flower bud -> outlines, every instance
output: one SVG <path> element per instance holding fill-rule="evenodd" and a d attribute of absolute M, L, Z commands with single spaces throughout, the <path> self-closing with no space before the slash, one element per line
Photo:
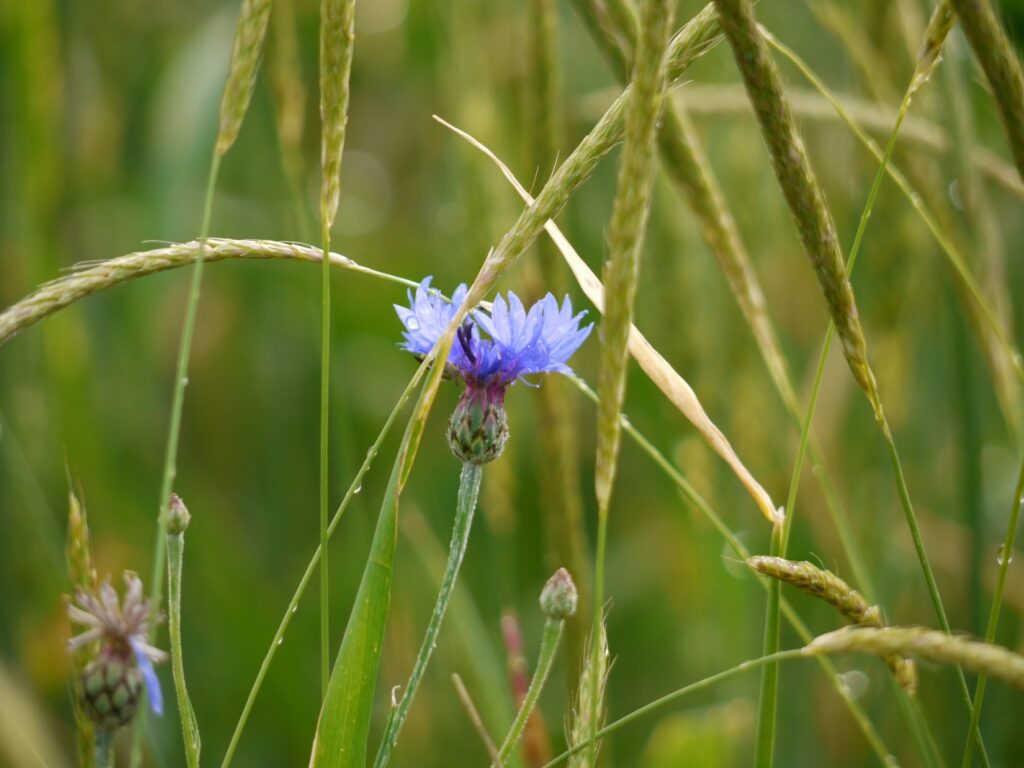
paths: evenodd
<path fill-rule="evenodd" d="M 479 386 L 469 383 L 464 391 L 449 422 L 448 441 L 453 453 L 464 462 L 481 465 L 494 460 L 502 453 L 509 434 L 507 418 L 504 406 L 504 386 Z"/>
<path fill-rule="evenodd" d="M 189 512 L 182 500 L 177 494 L 171 493 L 167 515 L 167 533 L 174 535 L 183 534 L 188 527 L 191 517 Z"/>
<path fill-rule="evenodd" d="M 546 582 L 539 599 L 541 609 L 547 618 L 561 621 L 576 614 L 578 595 L 576 587 L 568 571 L 564 568 L 559 568 L 551 578 Z"/>
<path fill-rule="evenodd" d="M 119 648 L 118 644 L 104 643 L 99 655 L 85 667 L 81 680 L 82 703 L 89 717 L 101 728 L 111 731 L 127 724 L 135 717 L 143 684 L 142 673 L 129 647 Z"/>

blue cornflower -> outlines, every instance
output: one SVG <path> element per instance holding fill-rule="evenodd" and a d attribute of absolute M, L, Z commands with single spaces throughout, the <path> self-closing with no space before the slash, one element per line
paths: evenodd
<path fill-rule="evenodd" d="M 574 314 L 568 295 L 560 305 L 550 292 L 527 311 L 519 298 L 509 291 L 507 300 L 498 294 L 488 315 L 483 309 L 474 310 L 460 329 L 448 356 L 447 365 L 467 385 L 449 425 L 449 444 L 460 459 L 474 463 L 485 463 L 500 455 L 508 434 L 504 405 L 505 388 L 524 376 L 552 372 L 571 374 L 567 361 L 590 334 L 594 324 L 579 327 L 586 312 Z M 431 277 L 427 277 L 409 297 L 409 307 L 394 306 L 405 328 L 403 348 L 419 356 L 427 354 L 451 321 L 467 293 L 465 284 L 458 286 L 450 302 L 430 288 Z"/>
<path fill-rule="evenodd" d="M 144 686 L 152 711 L 161 716 L 163 712 L 162 693 L 153 663 L 166 661 L 168 654 L 147 644 L 147 634 L 152 617 L 149 603 L 143 596 L 143 584 L 135 573 L 126 572 L 124 577 L 126 587 L 123 603 L 108 580 L 99 586 L 98 594 L 79 589 L 74 604 L 68 604 L 69 619 L 88 628 L 68 642 L 69 651 L 75 651 L 99 641 L 98 653 L 83 671 L 81 682 L 82 699 L 87 712 L 100 727 L 111 730 L 127 723 L 135 716 L 140 692 Z"/>

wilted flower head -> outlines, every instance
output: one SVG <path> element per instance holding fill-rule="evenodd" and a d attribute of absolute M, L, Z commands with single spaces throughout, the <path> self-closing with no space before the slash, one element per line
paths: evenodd
<path fill-rule="evenodd" d="M 89 714 L 101 727 L 112 729 L 129 722 L 136 712 L 139 691 L 144 684 L 152 710 L 157 714 L 163 713 L 162 691 L 153 664 L 167 660 L 167 654 L 146 642 L 152 616 L 148 600 L 144 599 L 142 582 L 135 573 L 126 572 L 124 600 L 120 600 L 109 580 L 102 583 L 96 594 L 79 589 L 74 602 L 67 605 L 70 622 L 86 627 L 85 631 L 69 639 L 68 651 L 77 651 L 99 640 L 99 650 L 82 675 L 83 699 Z"/>
<path fill-rule="evenodd" d="M 579 327 L 586 312 L 574 314 L 568 295 L 560 305 L 550 292 L 527 311 L 519 298 L 509 291 L 507 300 L 498 294 L 488 315 L 482 308 L 474 310 L 459 330 L 446 362 L 467 385 L 450 423 L 449 442 L 456 455 L 464 461 L 483 464 L 499 456 L 509 435 L 503 404 L 506 387 L 525 375 L 554 372 L 569 374 L 568 360 L 590 334 L 593 324 Z M 456 289 L 450 302 L 430 288 L 432 277 L 427 277 L 409 296 L 409 307 L 394 306 L 405 328 L 403 348 L 417 355 L 428 354 L 451 321 L 468 292 L 465 283 Z"/>

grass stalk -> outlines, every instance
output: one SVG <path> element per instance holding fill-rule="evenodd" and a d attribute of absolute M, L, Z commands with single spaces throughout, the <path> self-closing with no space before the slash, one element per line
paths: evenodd
<path fill-rule="evenodd" d="M 682 196 L 699 220 L 705 239 L 726 276 L 730 288 L 751 330 L 776 389 L 799 430 L 802 420 L 802 414 L 791 376 L 765 305 L 764 295 L 714 172 L 700 147 L 698 137 L 682 105 L 669 102 L 665 107 L 658 135 L 660 153 L 664 167 Z M 600 4 L 593 0 L 575 0 L 577 6 L 616 70 L 624 77 L 636 36 L 636 21 L 624 21 L 613 31 L 593 22 L 600 14 Z M 855 571 L 863 574 L 867 572 L 844 511 L 826 489 L 829 511 L 833 518 L 847 557 Z M 825 467 L 822 453 L 812 441 L 810 448 L 815 464 Z M 624 38 L 625 50 L 619 45 L 613 32 Z M 824 487 L 828 481 L 827 474 L 820 479 Z"/>
<path fill-rule="evenodd" d="M 340 200 L 340 176 L 349 105 L 349 79 L 353 54 L 354 32 L 354 0 L 322 0 L 320 10 L 320 72 L 321 160 L 322 169 L 320 207 L 322 252 L 330 253 L 331 230 Z M 323 260 L 321 276 L 321 365 L 319 471 L 319 524 L 321 555 L 320 574 L 321 609 L 320 614 L 320 652 L 321 695 L 326 695 L 330 672 L 329 548 L 328 543 L 329 480 L 330 326 L 331 313 L 330 268 L 328 261 Z"/>
<path fill-rule="evenodd" d="M 73 489 L 69 486 L 68 497 L 69 502 L 66 554 L 66 565 L 72 590 L 94 591 L 96 587 L 96 573 L 92 563 L 91 542 L 86 509 L 80 502 Z M 95 656 L 96 649 L 93 643 L 91 647 L 80 648 L 70 655 L 70 673 L 76 732 L 76 745 L 81 768 L 94 768 L 96 737 L 96 726 L 83 707 L 81 677 L 89 660 Z"/>
<path fill-rule="evenodd" d="M 464 709 L 471 724 L 478 735 L 492 762 L 498 763 L 498 750 L 484 724 L 478 709 L 472 699 L 467 688 L 458 673 L 452 673 L 451 679 L 457 695 Z"/>
<path fill-rule="evenodd" d="M 708 689 L 719 683 L 736 677 L 750 670 L 760 668 L 767 664 L 776 664 L 780 662 L 802 658 L 806 655 L 803 649 L 790 649 L 767 656 L 763 656 L 743 662 L 729 669 L 685 686 L 654 700 L 598 730 L 596 737 L 602 738 L 650 714 L 691 694 Z M 563 763 L 573 755 L 586 748 L 586 744 L 573 746 L 547 764 L 544 768 L 552 768 Z"/>
<path fill-rule="evenodd" d="M 815 638 L 803 651 L 810 655 L 821 653 L 865 653 L 882 656 L 895 654 L 904 655 L 915 655 L 932 662 L 966 667 L 982 674 L 1000 679 L 1018 688 L 1024 688 L 1024 657 L 1000 646 L 951 635 L 947 632 L 916 627 L 897 627 L 875 628 L 847 627 Z"/>
<path fill-rule="evenodd" d="M 211 224 L 214 193 L 222 159 L 234 143 L 250 104 L 271 6 L 271 0 L 243 0 L 236 25 L 228 75 L 220 101 L 220 121 L 209 168 L 199 236 L 200 245 L 196 255 L 180 341 L 174 384 L 174 389 L 159 501 L 160 507 L 152 573 L 150 603 L 154 611 L 160 611 L 164 572 L 168 506 L 177 470 L 177 452 L 189 361 L 203 273 L 205 243 Z M 135 721 L 130 765 L 134 768 L 141 762 L 141 741 L 146 719 L 144 706 Z M 151 637 L 155 630 L 155 621 L 150 629 Z"/>
<path fill-rule="evenodd" d="M 32 293 L 0 313 L 0 345 L 21 331 L 81 299 L 136 278 L 193 264 L 199 255 L 207 262 L 237 259 L 267 260 L 272 259 L 293 260 L 320 264 L 323 252 L 319 248 L 292 242 L 246 239 L 207 238 L 129 254 L 98 262 L 87 262 L 72 268 L 71 273 L 44 284 Z M 328 257 L 331 267 L 368 275 L 407 287 L 417 287 L 415 281 L 363 266 L 342 255 L 331 252 Z"/>
<path fill-rule="evenodd" d="M 752 556 L 749 550 L 708 503 L 661 452 L 623 416 L 623 430 L 669 479 L 678 489 L 682 498 L 710 522 L 738 558 L 745 560 Z M 882 763 L 886 762 L 890 753 L 871 722 L 858 704 L 839 681 L 834 665 L 829 663 L 821 666 L 825 676 L 843 701 L 874 752 Z M 802 620 L 785 598 L 780 598 L 781 612 L 802 642 L 809 643 L 814 637 Z M 598 400 L 597 395 L 584 381 L 576 377 L 572 377 L 573 382 L 584 396 L 596 404 Z M 772 582 L 766 579 L 758 579 L 760 585 L 768 591 L 772 586 Z M 823 656 L 818 661 L 827 661 Z"/>
<path fill-rule="evenodd" d="M 204 203 L 198 249 L 195 254 L 190 287 L 180 340 L 174 382 L 172 403 L 161 482 L 158 523 L 151 580 L 150 604 L 153 611 L 160 611 L 166 556 L 166 539 L 168 506 L 177 472 L 177 455 L 186 386 L 188 379 L 188 368 L 203 274 L 205 242 L 208 236 L 212 215 L 213 201 L 222 155 L 216 148 L 211 160 Z M 135 768 L 141 763 L 142 741 L 148 711 L 141 705 L 134 723 L 130 765 Z M 156 622 L 152 622 L 149 631 L 151 641 L 156 630 Z"/>
<path fill-rule="evenodd" d="M 1016 50 L 1008 38 L 994 12 L 989 0 L 951 0 L 959 21 L 988 80 L 992 96 L 1000 112 L 1006 136 L 1020 176 L 1024 181 L 1024 73 Z"/>
<path fill-rule="evenodd" d="M 172 673 L 181 724 L 187 768 L 198 768 L 201 748 L 200 731 L 187 689 L 184 673 L 181 637 L 181 605 L 184 544 L 184 534 L 189 522 L 189 512 L 175 494 L 169 504 L 167 534 L 168 568 L 168 629 L 171 652 Z"/>
<path fill-rule="evenodd" d="M 582 606 L 588 605 L 591 589 L 579 472 L 579 454 L 574 405 L 566 383 L 552 377 L 538 391 L 535 405 L 539 420 L 548 426 L 537 434 L 541 455 L 539 470 L 544 497 L 550 499 L 549 512 L 544 517 L 548 566 L 552 568 L 564 565 L 577 577 Z M 531 136 L 532 160 L 539 173 L 546 173 L 556 165 L 562 143 L 563 121 L 559 98 L 560 86 L 558 16 L 555 0 L 529 0 L 530 88 L 532 118 L 528 127 Z M 586 610 L 582 610 L 565 622 L 568 662 L 566 666 L 569 691 L 575 689 L 580 671 L 587 624 Z M 544 289 L 559 295 L 565 290 L 567 278 L 565 266 L 551 242 L 544 237 L 538 242 L 540 271 Z"/>
<path fill-rule="evenodd" d="M 604 271 L 604 283 L 607 288 L 602 327 L 595 479 L 598 514 L 598 535 L 591 640 L 591 665 L 596 665 L 603 610 L 605 554 L 610 503 L 617 467 L 621 436 L 621 410 L 625 395 L 629 340 L 653 175 L 653 161 L 657 123 L 664 97 L 664 57 L 671 14 L 667 0 L 644 0 L 632 80 L 632 91 L 625 119 L 624 142 L 609 233 L 609 258 Z M 597 697 L 592 700 L 590 762 L 596 764 L 597 743 L 594 736 L 597 720 Z"/>
<path fill-rule="evenodd" d="M 940 4 L 930 20 L 916 70 L 904 97 L 902 105 L 862 212 L 846 268 L 847 274 L 852 273 L 868 221 L 898 135 L 900 124 L 908 109 L 913 95 L 934 68 L 951 23 L 947 5 Z M 900 502 L 936 615 L 943 630 L 948 634 L 951 630 L 939 591 L 921 536 L 893 436 L 880 404 L 877 400 L 873 404 L 877 423 L 884 439 L 892 466 Z M 817 373 L 805 424 L 805 431 L 812 420 L 825 359 L 830 348 L 834 324 L 834 320 L 829 327 L 819 360 Z M 973 710 L 963 671 L 959 670 L 960 693 L 969 713 Z M 979 746 L 986 766 L 988 762 L 979 735 Z M 802 461 L 802 451 L 798 456 L 798 462 Z"/>
<path fill-rule="evenodd" d="M 701 119 L 746 115 L 753 112 L 742 84 L 709 84 L 689 83 L 684 91 L 677 91 L 677 97 L 685 96 L 687 109 L 693 117 Z M 947 155 L 955 151 L 957 145 L 943 126 L 923 117 L 909 115 L 900 133 L 899 144 L 903 148 L 933 155 Z M 973 143 L 965 149 L 971 165 L 990 182 L 1017 198 L 1024 198 L 1024 185 L 1018 177 L 1015 167 L 984 146 Z M 891 130 L 898 107 L 848 94 L 835 95 L 844 111 L 870 134 L 887 137 Z M 810 89 L 787 86 L 784 91 L 794 114 L 804 123 L 828 125 L 841 119 L 827 99 Z M 596 94 L 593 102 L 599 103 Z"/>
<path fill-rule="evenodd" d="M 236 724 L 220 768 L 228 768 L 233 758 L 250 713 L 266 675 L 288 627 L 297 610 L 302 597 L 314 573 L 318 568 L 322 551 L 319 545 L 314 552 L 301 578 L 272 639 Z M 419 368 L 403 391 L 376 438 L 369 448 L 362 464 L 353 478 L 328 527 L 328 537 L 333 534 L 353 498 L 356 494 L 399 414 L 406 406 L 413 392 L 422 379 L 424 368 Z"/>
<path fill-rule="evenodd" d="M 921 197 L 902 173 L 889 162 L 893 148 L 888 146 L 901 131 L 890 130 L 887 147 L 888 152 L 882 150 L 864 131 L 825 84 L 794 51 L 780 42 L 761 27 L 762 34 L 770 45 L 792 62 L 800 72 L 825 97 L 862 143 L 880 163 L 880 167 L 890 176 L 921 218 L 946 257 L 956 276 L 988 325 L 1018 377 L 1024 381 L 1024 362 L 1019 351 L 1011 341 L 1009 331 L 1004 328 L 997 314 L 969 269 L 965 259 L 949 234 L 944 231 L 934 214 L 925 206 Z M 898 130 L 907 116 L 913 95 L 926 82 L 929 71 L 923 62 L 912 79 L 896 116 L 895 126 Z"/>
<path fill-rule="evenodd" d="M 774 751 L 774 741 L 776 724 L 779 670 L 778 663 L 770 663 L 761 667 L 760 689 L 755 737 L 755 748 L 754 765 L 760 767 L 772 766 Z M 768 588 L 763 646 L 764 655 L 769 656 L 777 653 L 780 640 L 780 610 L 781 584 L 775 580 Z M 773 526 L 770 549 L 772 556 L 779 556 L 783 546 L 781 526 Z M 792 506 L 788 504 L 786 510 L 792 510 Z M 786 519 L 791 519 L 792 515 L 790 511 Z"/>
<path fill-rule="evenodd" d="M 501 768 L 512 753 L 521 738 L 549 674 L 564 627 L 564 620 L 548 618 L 545 623 L 536 667 L 525 697 L 501 746 L 494 764 L 497 768 Z"/>
<path fill-rule="evenodd" d="M 321 347 L 319 477 L 319 533 L 321 557 L 320 570 L 320 660 L 321 698 L 326 694 L 330 672 L 330 642 L 329 621 L 330 617 L 329 586 L 328 508 L 329 500 L 329 442 L 330 426 L 329 415 L 330 371 L 330 320 L 331 316 L 330 267 L 329 261 L 324 258 L 322 262 L 321 281 Z M 324 218 L 322 230 L 323 253 L 330 253 L 330 225 Z"/>
<path fill-rule="evenodd" d="M 482 476 L 482 465 L 464 462 L 462 467 L 457 505 L 450 548 L 440 590 L 413 668 L 400 700 L 390 716 L 373 764 L 375 768 L 382 768 L 387 765 L 424 673 L 433 653 L 437 639 L 467 547 Z"/>
<path fill-rule="evenodd" d="M 750 0 L 715 0 L 723 30 L 733 50 L 734 58 L 754 107 L 776 176 L 796 224 L 806 254 L 810 261 L 843 345 L 843 352 L 851 372 L 877 414 L 882 411 L 874 375 L 867 359 L 867 348 L 834 224 L 822 190 L 812 169 L 804 146 L 784 96 L 780 74 L 759 31 Z"/>
<path fill-rule="evenodd" d="M 1024 490 L 1024 460 L 1022 462 L 1015 489 L 1007 526 L 1007 530 L 998 559 L 998 574 L 986 628 L 985 642 L 990 644 L 994 642 L 999 620 L 1007 575 L 1012 556 Z M 984 672 L 979 675 L 976 684 L 971 715 L 962 764 L 963 768 L 970 768 L 973 758 L 973 747 L 978 735 L 978 731 L 986 686 L 986 676 Z"/>

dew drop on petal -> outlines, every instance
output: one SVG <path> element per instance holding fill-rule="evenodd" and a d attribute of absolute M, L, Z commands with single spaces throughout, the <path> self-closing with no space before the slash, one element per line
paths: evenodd
<path fill-rule="evenodd" d="M 408 330 L 414 332 L 419 330 L 421 326 L 419 320 L 414 317 L 409 317 L 406 322 L 406 326 Z"/>

